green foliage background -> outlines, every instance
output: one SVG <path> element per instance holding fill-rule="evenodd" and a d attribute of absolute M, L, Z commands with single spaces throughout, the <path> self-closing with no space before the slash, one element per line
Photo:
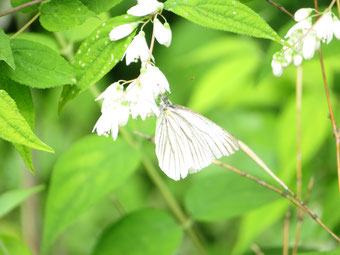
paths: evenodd
<path fill-rule="evenodd" d="M 57 1 L 43 4 L 40 10 L 43 16 L 26 31 L 11 41 L 11 46 L 23 54 L 14 55 L 14 62 L 6 55 L 0 62 L 0 90 L 4 90 L 16 103 L 16 112 L 20 112 L 37 136 L 24 134 L 38 140 L 31 159 L 29 145 L 21 142 L 20 137 L 10 141 L 9 128 L 1 124 L 0 157 L 0 254 L 6 255 L 2 246 L 15 255 L 36 254 L 38 250 L 53 255 L 146 254 L 198 254 L 185 229 L 193 224 L 208 254 L 252 254 L 251 245 L 255 242 L 265 254 L 282 254 L 283 222 L 287 210 L 292 210 L 290 244 L 293 245 L 296 222 L 296 209 L 277 194 L 251 181 L 214 165 L 177 182 L 167 178 L 159 168 L 153 144 L 134 134 L 135 130 L 153 137 L 155 126 L 155 117 L 146 121 L 131 120 L 116 142 L 111 139 L 90 134 L 101 110 L 94 99 L 95 90 L 102 91 L 110 84 L 120 79 L 130 80 L 138 76 L 139 64 L 126 67 L 125 62 L 108 64 L 106 69 L 116 68 L 99 76 L 91 76 L 91 67 L 87 74 L 96 85 L 86 90 L 89 85 L 69 86 L 83 71 L 76 63 L 98 63 L 106 58 L 88 59 L 76 53 L 83 40 L 91 41 L 101 24 L 112 17 L 124 14 L 136 1 L 105 1 L 99 6 L 88 0 L 77 1 L 69 8 L 59 8 L 70 1 Z M 251 147 L 288 186 L 295 190 L 296 138 L 295 67 L 286 68 L 280 80 L 272 75 L 270 64 L 273 53 L 280 47 L 276 34 L 265 37 L 273 40 L 260 39 L 202 27 L 168 11 L 163 11 L 173 31 L 173 40 L 170 49 L 156 44 L 154 54 L 157 66 L 164 72 L 171 86 L 170 100 L 174 103 L 187 106 L 212 120 Z M 337 182 L 335 145 L 325 97 L 319 60 L 315 57 L 303 64 L 302 139 L 303 185 L 304 194 L 311 176 L 316 177 L 309 205 L 334 233 L 340 233 L 340 201 Z M 307 215 L 304 220 L 299 251 L 303 254 L 340 254 L 339 246 L 336 241 Z M 335 115 L 339 122 L 340 41 L 333 39 L 332 43 L 322 47 Z M 265 1 L 253 0 L 244 2 L 274 28 L 282 38 L 293 23 L 288 17 Z M 186 225 L 181 226 L 146 169 L 152 165 L 190 219 Z M 276 184 L 241 151 L 221 160 L 272 184 Z M 0 27 L 8 34 L 14 33 L 35 14 L 30 12 L 0 19 Z M 34 43 L 38 44 L 45 69 L 41 68 L 41 61 L 35 58 L 30 65 L 18 66 L 16 57 L 32 61 L 25 53 Z M 279 2 L 293 13 L 301 7 L 310 7 L 311 1 L 285 1 Z M 71 99 L 81 93 L 65 105 L 59 104 L 60 98 Z M 113 49 L 118 60 L 123 54 L 122 49 Z M 0 102 L 0 123 L 6 112 Z M 28 1 L 12 1 L 13 7 Z M 105 49 L 105 41 L 100 41 L 98 49 Z M 85 7 L 81 15 L 71 12 Z M 5 2 L 0 2 L 0 11 L 6 9 Z M 185 16 L 180 10 L 172 10 L 177 14 Z M 66 16 L 74 20 L 55 19 Z M 258 36 L 256 29 L 248 34 Z M 217 29 L 232 31 L 226 26 Z M 57 68 L 59 75 L 51 77 Z M 72 64 L 63 65 L 65 59 Z M 334 250 L 328 253 L 316 252 Z M 135 146 L 129 145 L 132 139 Z"/>

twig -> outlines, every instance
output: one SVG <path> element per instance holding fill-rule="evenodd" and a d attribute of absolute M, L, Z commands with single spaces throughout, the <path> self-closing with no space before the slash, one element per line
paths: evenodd
<path fill-rule="evenodd" d="M 192 240 L 198 250 L 200 254 L 205 255 L 206 253 L 205 249 L 200 240 L 198 236 L 192 227 L 190 223 L 190 219 L 186 216 L 181 208 L 173 196 L 160 176 L 155 168 L 153 164 L 148 157 L 144 156 L 142 160 L 144 166 L 148 174 L 163 196 L 167 203 L 169 207 L 177 218 L 181 224 L 186 230 L 189 236 Z"/>
<path fill-rule="evenodd" d="M 254 157 L 253 160 L 263 168 L 264 167 L 266 167 L 268 172 L 282 187 L 286 187 L 286 191 L 290 193 L 296 200 L 295 200 L 286 193 L 283 191 L 249 174 L 239 170 L 229 165 L 217 160 L 214 160 L 211 162 L 220 166 L 244 177 L 250 179 L 254 181 L 260 185 L 264 186 L 267 188 L 272 190 L 287 199 L 296 206 L 301 209 L 308 214 L 323 228 L 330 234 L 339 242 L 340 242 L 340 238 L 329 229 L 327 227 L 318 217 L 318 216 L 311 211 L 305 204 L 304 202 L 297 198 L 296 194 L 291 191 L 276 175 L 272 173 L 270 169 L 264 164 L 254 152 L 252 152 Z M 148 136 L 143 134 L 143 137 L 148 137 L 149 139 L 147 140 L 152 140 L 152 138 Z M 259 159 L 260 162 L 256 160 L 254 159 Z M 245 145 L 245 144 L 241 142 L 241 144 Z M 259 164 L 261 162 L 263 164 Z"/>
<path fill-rule="evenodd" d="M 295 22 L 294 15 L 288 11 L 281 5 L 276 3 L 271 0 L 266 0 L 266 1 L 282 11 L 283 12 L 290 16 Z"/>
<path fill-rule="evenodd" d="M 290 207 L 289 207 L 286 214 L 284 222 L 283 237 L 283 255 L 288 255 L 289 253 L 289 231 L 291 215 L 291 211 Z"/>
<path fill-rule="evenodd" d="M 31 6 L 39 3 L 45 1 L 43 0 L 35 0 L 31 2 L 29 2 L 14 8 L 10 10 L 5 11 L 0 13 L 0 17 L 8 15 L 16 12 Z"/>
<path fill-rule="evenodd" d="M 116 197 L 113 196 L 110 198 L 119 215 L 121 216 L 125 215 L 126 212 L 125 211 L 123 207 L 119 201 L 118 201 Z"/>
<path fill-rule="evenodd" d="M 40 12 L 39 12 L 30 20 L 18 31 L 13 35 L 9 38 L 12 39 L 14 38 L 23 32 L 25 30 L 40 16 Z"/>
<path fill-rule="evenodd" d="M 303 70 L 301 66 L 297 67 L 296 88 L 296 125 L 297 129 L 296 138 L 296 147 L 297 151 L 296 158 L 296 168 L 297 184 L 296 182 L 297 190 L 297 196 L 300 200 L 301 198 L 302 174 L 301 159 L 302 159 L 301 148 L 301 120 L 302 90 L 302 78 Z"/>
<path fill-rule="evenodd" d="M 251 246 L 251 248 L 254 252 L 256 255 L 264 255 L 264 254 L 261 250 L 259 246 L 257 244 L 253 243 Z"/>
<path fill-rule="evenodd" d="M 332 108 L 331 103 L 328 86 L 327 82 L 326 77 L 323 59 L 322 54 L 322 50 L 320 46 L 319 51 L 319 56 L 322 73 L 323 80 L 324 84 L 327 101 L 328 106 L 333 130 L 333 134 L 335 138 L 336 144 L 336 150 L 337 166 L 338 178 L 338 182 L 339 192 L 340 190 L 340 147 L 339 142 L 340 144 L 340 138 L 338 130 L 337 132 L 337 127 L 334 116 Z"/>
<path fill-rule="evenodd" d="M 296 125 L 297 129 L 296 138 L 296 175 L 297 196 L 300 200 L 302 196 L 302 168 L 301 139 L 301 116 L 302 94 L 302 80 L 303 70 L 301 66 L 297 67 L 296 82 Z M 295 233 L 295 238 L 293 250 L 293 255 L 297 252 L 300 235 L 302 225 L 303 213 L 299 208 L 297 211 L 297 216 L 298 220 Z"/>
<path fill-rule="evenodd" d="M 327 228 L 323 222 L 319 219 L 317 215 L 312 212 L 305 204 L 302 200 L 298 198 L 296 194 L 289 189 L 262 161 L 250 148 L 243 143 L 243 142 L 239 141 L 240 148 L 252 159 L 260 166 L 282 186 L 280 187 L 284 188 L 295 200 L 296 203 L 296 200 L 298 205 L 299 203 L 299 208 L 303 208 L 306 213 L 307 213 L 320 225 L 329 233 L 339 242 L 340 242 L 340 238 L 329 229 Z"/>
<path fill-rule="evenodd" d="M 297 254 L 298 250 L 298 245 L 300 237 L 301 229 L 303 223 L 304 217 L 303 212 L 299 210 L 298 215 L 297 229 L 296 230 L 294 244 L 292 254 L 293 255 Z M 311 177 L 308 185 L 308 189 L 305 198 L 305 202 L 307 205 L 310 197 L 310 195 L 311 191 L 314 184 L 314 177 Z"/>
<path fill-rule="evenodd" d="M 339 0 L 336 0 L 337 5 L 338 15 L 340 18 L 340 5 Z"/>

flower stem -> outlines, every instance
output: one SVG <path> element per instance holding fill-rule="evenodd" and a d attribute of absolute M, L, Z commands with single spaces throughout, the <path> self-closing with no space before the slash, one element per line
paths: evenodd
<path fill-rule="evenodd" d="M 25 30 L 40 16 L 40 12 L 39 12 L 30 20 L 18 31 L 13 35 L 9 38 L 12 39 L 14 38 L 23 32 Z"/>
<path fill-rule="evenodd" d="M 266 0 L 266 1 L 274 6 L 280 10 L 288 15 L 295 21 L 294 16 L 294 15 L 285 9 L 282 5 L 278 4 L 271 0 Z"/>
<path fill-rule="evenodd" d="M 283 250 L 282 254 L 285 255 L 289 255 L 289 230 L 290 226 L 291 212 L 291 208 L 289 207 L 286 214 L 284 222 L 283 237 Z"/>
<path fill-rule="evenodd" d="M 297 196 L 301 201 L 302 193 L 302 165 L 301 142 L 301 116 L 302 94 L 302 80 L 303 70 L 301 66 L 297 67 L 296 80 L 296 126 L 297 130 L 296 137 L 296 182 L 297 192 Z M 295 233 L 295 240 L 294 245 L 293 254 L 296 254 L 298 247 L 298 243 L 300 238 L 300 234 L 302 225 L 303 211 L 300 209 L 297 210 L 298 221 Z"/>

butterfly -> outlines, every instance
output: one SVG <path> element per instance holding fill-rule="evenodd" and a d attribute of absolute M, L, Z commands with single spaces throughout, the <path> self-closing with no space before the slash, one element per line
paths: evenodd
<path fill-rule="evenodd" d="M 162 96 L 160 106 L 160 115 L 157 120 L 155 137 L 156 153 L 160 167 L 167 176 L 175 180 L 186 177 L 190 173 L 194 173 L 211 164 L 213 160 L 233 154 L 239 147 L 238 142 L 232 135 L 216 124 L 201 115 L 190 109 L 179 105 L 175 105 L 170 102 L 166 96 Z"/>

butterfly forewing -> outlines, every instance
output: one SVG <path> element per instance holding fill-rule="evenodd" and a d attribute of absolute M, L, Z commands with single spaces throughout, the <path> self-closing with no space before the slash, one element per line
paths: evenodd
<path fill-rule="evenodd" d="M 186 177 L 188 173 L 196 172 L 210 164 L 215 159 L 232 154 L 238 149 L 238 141 L 223 129 L 211 121 L 199 114 L 185 107 L 177 105 L 170 105 L 163 109 L 161 115 L 157 121 L 155 141 L 156 145 L 156 154 L 158 158 L 160 167 L 169 177 L 175 180 Z"/>

